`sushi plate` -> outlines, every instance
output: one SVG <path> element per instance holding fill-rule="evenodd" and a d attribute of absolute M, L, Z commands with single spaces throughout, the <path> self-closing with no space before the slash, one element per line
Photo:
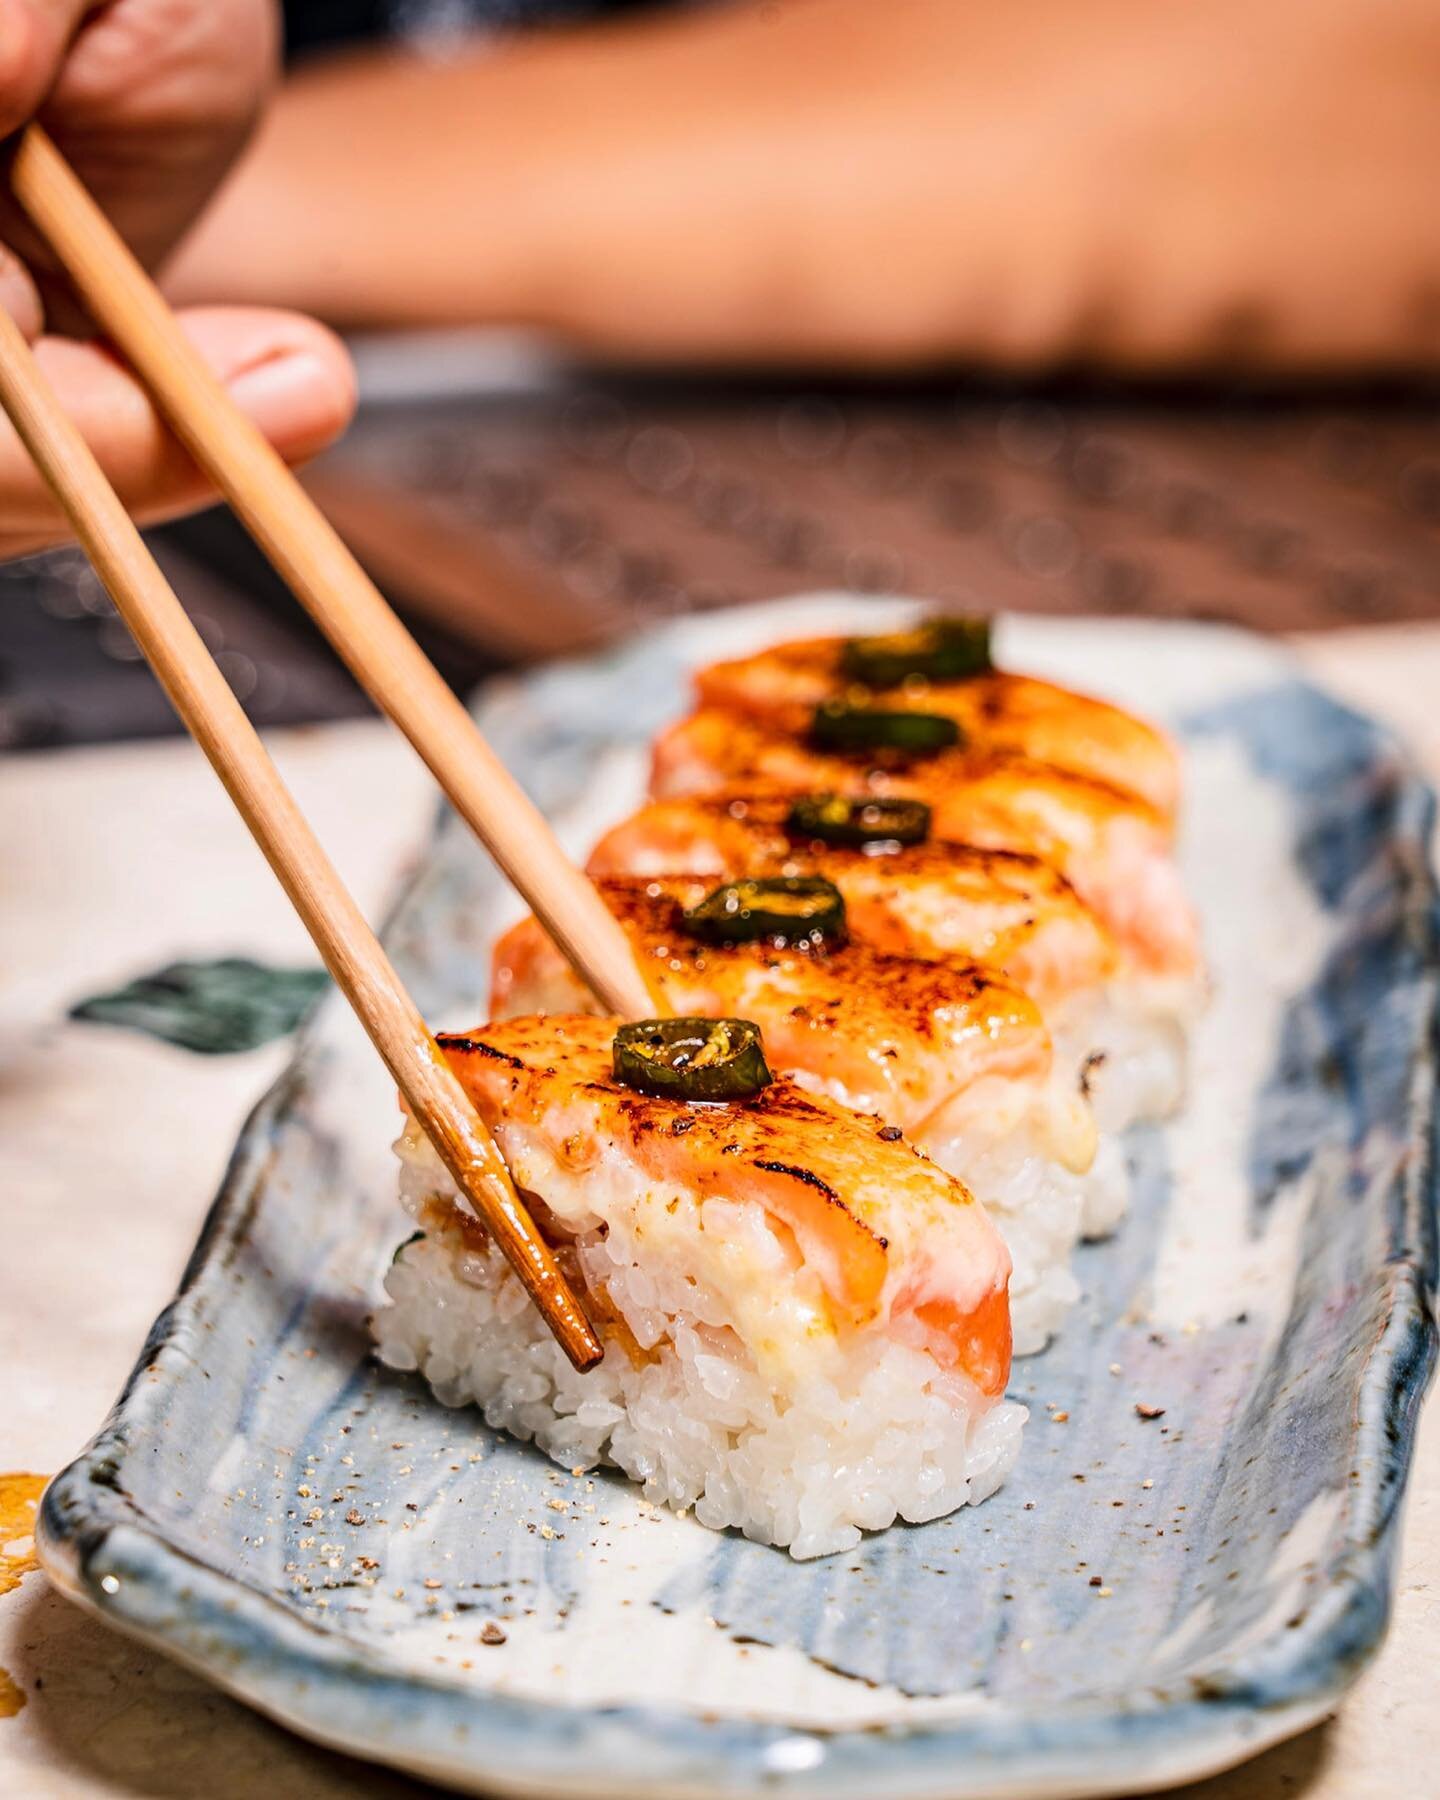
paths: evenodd
<path fill-rule="evenodd" d="M 807 1563 L 651 1507 L 618 1476 L 570 1474 L 371 1359 L 366 1324 L 404 1225 L 393 1200 L 391 1093 L 376 1060 L 336 997 L 324 999 L 300 1037 L 292 1066 L 251 1118 L 183 1283 L 96 1441 L 48 1490 L 38 1538 L 47 1571 L 72 1597 L 311 1738 L 472 1791 L 599 1796 L 829 1795 L 946 1800 L 1135 1792 L 1202 1776 L 1300 1730 L 1330 1710 L 1384 1633 L 1418 1408 L 1434 1361 L 1437 904 L 1426 858 L 1433 802 L 1395 741 L 1308 684 L 1276 649 L 1228 630 L 1188 625 L 1006 621 L 1002 658 L 1158 714 L 1186 743 L 1185 873 L 1203 915 L 1215 994 L 1195 1037 L 1190 1103 L 1172 1123 L 1132 1134 L 1133 1212 L 1115 1240 L 1082 1249 L 1083 1300 L 1048 1353 L 1016 1364 L 1010 1392 L 1032 1410 L 1018 1466 L 1001 1492 L 976 1509 L 867 1538 L 857 1551 Z M 690 664 L 792 634 L 893 625 L 897 605 L 815 597 L 675 624 L 597 658 L 549 667 L 483 697 L 483 726 L 577 851 L 638 798 L 648 736 L 682 707 Z M 519 910 L 471 839 L 447 817 L 389 923 L 388 947 L 431 1020 L 455 1028 L 483 1017 L 489 941 Z"/>

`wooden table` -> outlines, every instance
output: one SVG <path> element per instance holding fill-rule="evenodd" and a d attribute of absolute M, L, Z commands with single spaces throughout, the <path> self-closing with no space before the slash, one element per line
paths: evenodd
<path fill-rule="evenodd" d="M 74 1455 L 111 1403 L 151 1321 L 171 1295 L 242 1118 L 288 1054 L 283 1043 L 240 1056 L 200 1058 L 129 1033 L 65 1023 L 70 1001 L 183 954 L 248 953 L 281 961 L 309 962 L 308 948 L 268 872 L 190 745 L 174 742 L 30 756 L 0 764 L 0 841 L 6 845 L 0 912 L 0 1469 L 51 1473 Z M 420 1795 L 414 1784 L 310 1747 L 70 1607 L 34 1572 L 0 1599 L 0 1702 L 0 1794 L 92 1800 L 99 1796 L 207 1796 L 207 1800 Z M 1230 1774 L 1187 1791 L 1196 1800 L 1371 1800 L 1435 1792 L 1440 1781 L 1440 1710 L 1434 1695 L 1440 1656 L 1440 1410 L 1429 1412 L 1412 1480 L 1394 1622 L 1386 1647 L 1332 1722 Z M 274 745 L 300 799 L 364 904 L 375 913 L 428 820 L 431 792 L 411 753 L 380 724 L 354 723 L 279 734 Z M 1440 781 L 1440 625 L 1378 627 L 1295 640 L 1304 658 L 1337 691 L 1393 721 Z"/>

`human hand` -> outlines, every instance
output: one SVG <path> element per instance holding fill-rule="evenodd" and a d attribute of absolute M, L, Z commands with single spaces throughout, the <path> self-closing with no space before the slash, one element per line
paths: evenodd
<path fill-rule="evenodd" d="M 172 250 L 244 143 L 274 80 L 278 25 L 269 0 L 0 0 L 0 137 L 14 133 L 37 114 L 142 261 L 153 268 Z M 159 420 L 139 384 L 103 345 L 54 332 L 83 330 L 83 320 L 53 259 L 8 195 L 0 206 L 0 301 L 33 342 L 36 358 L 134 515 L 148 520 L 191 509 L 210 497 L 206 481 Z M 182 313 L 182 326 L 234 397 L 288 460 L 310 456 L 341 431 L 353 407 L 353 377 L 345 352 L 329 332 L 302 316 L 249 307 L 204 307 Z M 0 419 L 0 557 L 24 553 L 65 537 L 64 524 L 14 431 Z"/>

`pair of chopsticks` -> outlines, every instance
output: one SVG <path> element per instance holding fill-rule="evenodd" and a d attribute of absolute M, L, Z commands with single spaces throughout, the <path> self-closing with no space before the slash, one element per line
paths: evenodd
<path fill-rule="evenodd" d="M 94 320 L 144 380 L 169 424 L 245 523 L 376 705 L 404 731 L 449 798 L 606 1008 L 631 1018 L 655 1009 L 622 930 L 585 876 L 569 862 L 542 815 L 484 741 L 469 716 L 296 479 L 191 347 L 163 298 L 43 130 L 32 124 L 21 136 L 10 171 L 14 196 L 57 256 Z M 95 458 L 60 406 L 13 320 L 0 308 L 0 403 L 63 509 L 130 631 L 269 861 L 332 975 L 460 1189 L 496 1240 L 576 1368 L 599 1362 L 602 1347 L 522 1201 L 495 1144 Z"/>

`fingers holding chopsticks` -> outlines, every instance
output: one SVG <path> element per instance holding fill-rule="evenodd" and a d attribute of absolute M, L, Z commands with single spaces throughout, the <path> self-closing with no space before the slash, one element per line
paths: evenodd
<path fill-rule="evenodd" d="M 280 9 L 270 0 L 213 0 L 178 6 L 174 0 L 0 0 L 0 138 L 8 137 L 38 114 L 147 268 L 158 267 L 202 209 L 246 140 L 277 75 Z M 83 336 L 87 326 L 51 256 L 0 186 L 0 238 L 28 262 L 45 299 L 52 328 Z"/>
<path fill-rule="evenodd" d="M 279 11 L 270 0 L 211 0 L 199 7 L 163 0 L 0 0 L 0 139 L 11 136 L 39 111 L 147 267 L 162 261 L 205 203 L 249 133 L 276 73 Z M 152 521 L 207 502 L 213 491 L 162 425 L 141 388 L 108 350 L 89 340 L 93 327 L 45 244 L 0 181 L 0 306 L 17 322 L 59 395 L 136 517 Z M 344 427 L 353 408 L 353 379 L 345 354 L 327 332 L 285 312 L 231 308 L 192 311 L 185 325 L 203 355 L 287 461 L 301 460 L 324 446 Z M 0 558 L 29 552 L 70 536 L 9 427 L 0 428 Z"/>
<path fill-rule="evenodd" d="M 343 347 L 328 330 L 298 315 L 258 308 L 196 308 L 181 316 L 187 334 L 245 412 L 289 462 L 301 462 L 331 442 L 347 424 L 354 406 L 354 373 Z M 161 422 L 145 392 L 125 366 L 102 344 L 42 336 L 34 347 L 44 372 L 134 517 L 150 522 L 202 505 L 211 495 L 210 485 Z M 22 554 L 68 538 L 68 528 L 10 424 L 0 418 L 0 557 Z M 0 266 L 0 301 L 25 329 L 25 319 L 10 302 L 5 269 Z"/>

